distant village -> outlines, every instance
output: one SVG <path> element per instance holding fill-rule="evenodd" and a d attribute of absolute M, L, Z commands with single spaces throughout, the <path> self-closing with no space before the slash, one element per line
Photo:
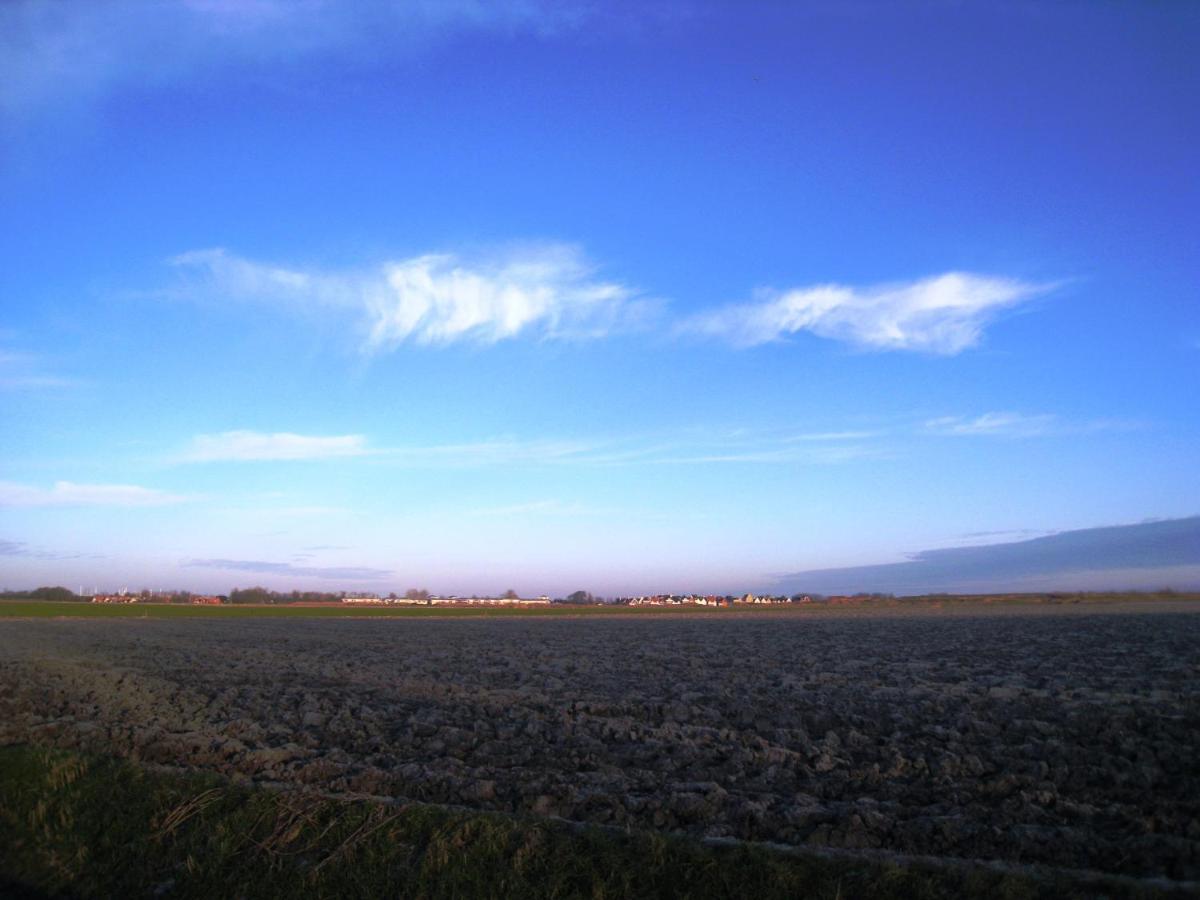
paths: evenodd
<path fill-rule="evenodd" d="M 742 595 L 690 594 L 657 594 L 603 598 L 580 591 L 563 598 L 551 598 L 545 595 L 526 599 L 511 591 L 499 596 L 475 596 L 435 595 L 423 590 L 411 590 L 402 595 L 344 592 L 333 594 L 310 592 L 279 593 L 260 588 L 242 590 L 236 589 L 228 595 L 202 595 L 185 592 L 131 591 L 74 595 L 71 599 L 86 600 L 98 604 L 168 603 L 203 605 L 242 604 L 255 605 L 275 604 L 318 605 L 339 604 L 373 606 L 506 606 L 532 607 L 559 604 L 567 605 L 670 606 L 729 607 L 737 606 L 852 602 L 863 597 L 814 597 L 806 594 L 776 595 L 747 593 Z"/>

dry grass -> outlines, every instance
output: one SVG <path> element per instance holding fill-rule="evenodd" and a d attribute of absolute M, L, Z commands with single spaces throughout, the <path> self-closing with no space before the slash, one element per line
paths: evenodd
<path fill-rule="evenodd" d="M 235 787 L 208 776 L 150 773 L 124 762 L 28 747 L 0 747 L 0 893 L 16 896 L 131 897 L 545 897 L 549 898 L 696 897 L 931 898 L 974 897 L 1168 896 L 1118 881 L 1083 886 L 988 871 L 943 870 L 825 859 L 749 846 L 712 847 L 659 835 L 580 829 L 545 822 L 362 801 L 339 801 L 310 795 Z"/>

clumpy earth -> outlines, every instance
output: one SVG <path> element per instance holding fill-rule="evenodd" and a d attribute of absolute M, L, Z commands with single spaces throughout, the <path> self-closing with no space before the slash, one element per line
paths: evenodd
<path fill-rule="evenodd" d="M 1200 873 L 1200 613 L 1182 603 L 1132 606 L 886 611 L 847 610 L 565 619 L 219 620 L 12 620 L 0 622 L 0 743 L 28 742 L 112 753 L 148 762 L 219 771 L 227 776 L 716 837 L 1048 865 L 1194 881 Z"/>

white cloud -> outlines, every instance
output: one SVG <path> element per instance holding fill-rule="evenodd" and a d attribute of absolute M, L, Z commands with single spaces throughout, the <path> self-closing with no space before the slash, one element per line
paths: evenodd
<path fill-rule="evenodd" d="M 0 5 L 0 111 L 33 112 L 65 102 L 91 100 L 129 84 L 156 85 L 239 66 L 246 67 L 261 79 L 276 78 L 286 64 L 338 53 L 349 63 L 370 63 L 423 49 L 455 33 L 477 31 L 521 32 L 545 36 L 576 29 L 593 16 L 590 5 L 539 0 L 443 0 L 433 1 L 358 0 L 348 3 L 319 0 L 133 0 L 62 3 L 51 0 L 8 0 Z"/>
<path fill-rule="evenodd" d="M 133 485 L 113 485 L 79 484 L 66 481 L 58 481 L 49 489 L 9 482 L 0 482 L 0 506 L 42 507 L 97 506 L 115 506 L 128 507 L 169 505 L 187 500 L 185 496 Z"/>
<path fill-rule="evenodd" d="M 236 299 L 266 300 L 287 303 L 306 302 L 316 306 L 329 305 L 352 305 L 353 289 L 347 280 L 323 278 L 301 271 L 250 261 L 231 254 L 220 248 L 191 251 L 176 255 L 167 261 L 180 269 L 200 272 L 222 295 Z"/>
<path fill-rule="evenodd" d="M 266 433 L 244 430 L 236 430 L 217 434 L 196 436 L 181 459 L 186 462 L 312 460 L 356 456 L 360 456 L 368 452 L 362 435 L 322 436 L 310 436 L 284 432 Z"/>
<path fill-rule="evenodd" d="M 730 306 L 694 317 L 681 325 L 682 331 L 724 338 L 744 347 L 770 342 L 802 331 L 876 350 L 904 350 L 953 355 L 977 343 L 987 322 L 999 311 L 1051 289 L 1051 285 L 1040 285 L 1013 279 L 953 272 L 909 283 L 890 284 L 863 289 L 831 284 L 780 292 L 760 291 L 757 303 Z"/>
<path fill-rule="evenodd" d="M 431 254 L 385 263 L 366 273 L 337 273 L 281 267 L 242 259 L 219 249 L 187 252 L 170 260 L 178 268 L 201 277 L 186 290 L 218 294 L 224 297 L 281 304 L 292 309 L 324 309 L 351 314 L 362 333 L 365 350 L 388 350 L 407 342 L 436 345 L 465 341 L 485 344 L 525 335 L 543 338 L 595 338 L 631 324 L 647 312 L 648 304 L 625 285 L 594 278 L 594 269 L 578 248 L 560 243 L 518 248 L 468 261 L 452 254 Z"/>

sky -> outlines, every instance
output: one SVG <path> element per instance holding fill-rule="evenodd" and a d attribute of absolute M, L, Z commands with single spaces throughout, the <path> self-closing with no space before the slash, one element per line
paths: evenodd
<path fill-rule="evenodd" d="M 795 574 L 903 564 L 942 551 L 1193 517 L 1200 512 L 1200 169 L 1200 9 L 1186 4 L 1052 3 L 374 2 L 205 0 L 62 3 L 12 0 L 0 12 L 0 587 L 228 589 L 256 584 L 283 589 L 549 594 L 756 590 L 805 582 Z M 1200 541 L 1174 538 L 1184 555 L 1087 553 L 1037 575 L 1041 587 L 1200 586 Z M 971 582 L 985 589 L 1029 574 L 1015 563 Z M 931 586 L 904 575 L 900 590 Z"/>

